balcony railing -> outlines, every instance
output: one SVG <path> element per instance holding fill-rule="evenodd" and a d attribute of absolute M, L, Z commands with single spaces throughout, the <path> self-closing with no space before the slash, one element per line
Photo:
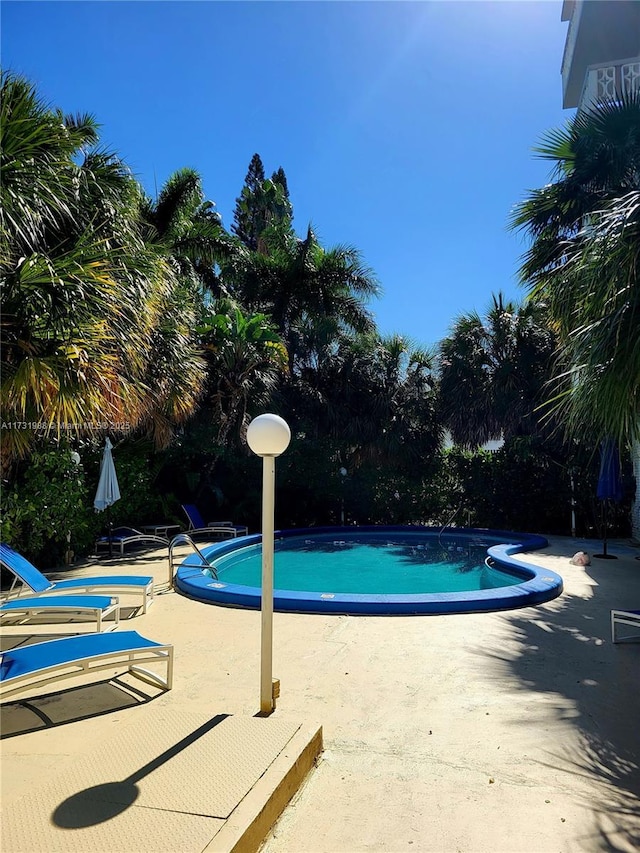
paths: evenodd
<path fill-rule="evenodd" d="M 625 60 L 620 62 L 590 67 L 587 72 L 579 106 L 580 109 L 585 109 L 596 103 L 617 100 L 624 94 L 640 91 L 640 58 L 631 61 Z"/>

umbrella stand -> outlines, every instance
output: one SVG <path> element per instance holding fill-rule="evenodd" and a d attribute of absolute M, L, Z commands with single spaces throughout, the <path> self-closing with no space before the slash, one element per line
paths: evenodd
<path fill-rule="evenodd" d="M 603 559 L 617 559 L 616 555 L 608 554 L 607 549 L 608 516 L 608 506 L 609 502 L 606 498 L 602 503 L 602 509 L 601 513 L 603 532 L 603 554 L 594 554 L 594 558 Z"/>

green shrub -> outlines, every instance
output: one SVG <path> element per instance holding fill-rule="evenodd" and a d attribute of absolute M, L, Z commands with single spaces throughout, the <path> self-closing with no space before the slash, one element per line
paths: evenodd
<path fill-rule="evenodd" d="M 39 566 L 48 567 L 66 562 L 68 551 L 84 553 L 94 540 L 96 526 L 83 468 L 72 460 L 70 447 L 43 445 L 33 452 L 28 461 L 19 465 L 12 483 L 3 489 L 1 500 L 2 516 L 2 541 L 7 542 Z"/>

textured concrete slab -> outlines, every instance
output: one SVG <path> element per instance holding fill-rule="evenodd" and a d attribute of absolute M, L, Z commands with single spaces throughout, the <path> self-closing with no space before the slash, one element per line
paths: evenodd
<path fill-rule="evenodd" d="M 12 808 L 3 816 L 1 837 L 3 853 L 115 853 L 180 853 L 203 850 L 211 837 L 223 826 L 223 821 L 194 815 L 132 807 L 123 812 L 93 826 L 72 829 L 62 828 L 43 818 L 55 809 L 56 797 L 29 797 Z M 100 802 L 84 801 L 79 812 L 79 818 L 99 819 L 105 815 Z"/>
<path fill-rule="evenodd" d="M 266 719 L 223 715 L 208 716 L 167 709 L 154 716 L 152 729 L 148 720 L 137 720 L 125 726 L 101 746 L 68 762 L 64 770 L 48 776 L 49 781 L 15 801 L 4 811 L 2 825 L 2 850 L 6 853 L 51 853 L 57 851 L 151 851 L 201 852 L 260 780 L 268 780 L 253 797 L 255 811 L 269 811 L 271 821 L 262 827 L 258 845 L 287 802 L 273 796 L 280 783 L 283 767 L 288 774 L 314 739 L 301 736 L 301 724 L 274 717 Z M 227 836 L 236 844 L 252 828 L 253 820 L 244 808 L 246 820 L 236 817 Z M 275 774 L 269 774 L 270 766 L 280 758 Z M 305 776 L 317 753 L 313 753 L 304 771 Z"/>

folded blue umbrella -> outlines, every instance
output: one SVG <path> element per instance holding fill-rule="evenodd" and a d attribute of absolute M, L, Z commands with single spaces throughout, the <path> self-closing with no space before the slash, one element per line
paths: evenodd
<path fill-rule="evenodd" d="M 601 463 L 596 495 L 602 501 L 603 553 L 593 556 L 604 559 L 617 559 L 614 555 L 608 554 L 607 549 L 608 517 L 608 501 L 619 502 L 623 499 L 623 488 L 620 471 L 620 461 L 617 443 L 611 438 L 605 438 L 601 444 Z"/>
<path fill-rule="evenodd" d="M 611 500 L 615 502 L 620 502 L 623 497 L 623 489 L 620 471 L 620 464 L 618 448 L 615 442 L 608 437 L 601 442 L 601 463 L 597 489 L 597 497 L 602 500 Z"/>

